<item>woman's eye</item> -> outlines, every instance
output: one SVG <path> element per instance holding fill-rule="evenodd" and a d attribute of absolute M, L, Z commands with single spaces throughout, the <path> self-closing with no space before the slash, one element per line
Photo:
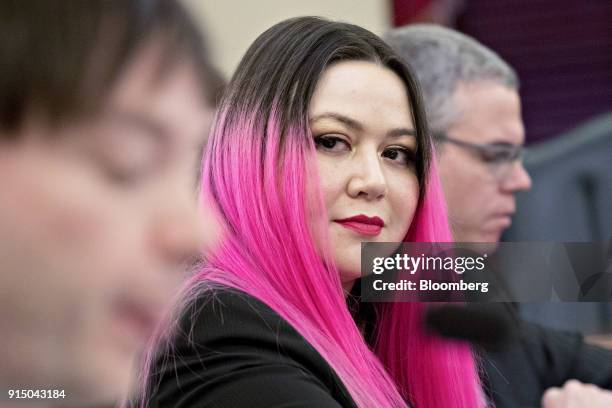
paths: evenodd
<path fill-rule="evenodd" d="M 331 136 L 320 136 L 315 138 L 315 144 L 317 149 L 321 149 L 332 152 L 339 152 L 348 151 L 350 148 L 349 144 L 343 139 L 339 137 Z"/>
<path fill-rule="evenodd" d="M 383 156 L 397 163 L 405 166 L 409 166 L 413 165 L 416 160 L 415 152 L 409 149 L 397 147 L 392 148 L 388 148 L 383 151 Z"/>

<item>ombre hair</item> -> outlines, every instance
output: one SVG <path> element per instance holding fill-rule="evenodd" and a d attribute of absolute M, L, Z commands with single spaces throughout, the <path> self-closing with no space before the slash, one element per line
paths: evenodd
<path fill-rule="evenodd" d="M 201 186 L 202 198 L 213 203 L 223 223 L 224 235 L 221 243 L 190 281 L 190 297 L 200 297 L 220 286 L 228 286 L 253 296 L 266 304 L 292 325 L 320 354 L 334 370 L 358 407 L 406 407 L 407 403 L 418 408 L 484 406 L 472 351 L 467 345 L 437 338 L 425 332 L 421 321 L 425 305 L 417 303 L 374 303 L 375 317 L 370 345 L 365 339 L 348 308 L 338 272 L 329 253 L 325 211 L 318 181 L 315 144 L 309 127 L 308 112 L 313 93 L 323 71 L 332 64 L 343 61 L 369 61 L 392 70 L 403 81 L 411 108 L 418 142 L 416 171 L 420 184 L 419 204 L 405 241 L 447 242 L 452 240 L 447 221 L 443 197 L 435 168 L 418 88 L 413 76 L 395 52 L 374 34 L 358 26 L 311 17 L 285 20 L 260 35 L 246 53 L 228 87 L 219 108 L 204 161 Z"/>

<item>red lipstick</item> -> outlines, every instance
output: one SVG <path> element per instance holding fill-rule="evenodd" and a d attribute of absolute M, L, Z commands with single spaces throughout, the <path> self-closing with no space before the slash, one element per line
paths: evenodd
<path fill-rule="evenodd" d="M 362 235 L 371 236 L 375 236 L 379 235 L 382 229 L 385 225 L 384 221 L 380 218 L 375 216 L 373 217 L 369 217 L 365 215 L 361 214 L 353 217 L 337 220 L 335 221 L 344 227 L 351 230 L 356 232 Z"/>

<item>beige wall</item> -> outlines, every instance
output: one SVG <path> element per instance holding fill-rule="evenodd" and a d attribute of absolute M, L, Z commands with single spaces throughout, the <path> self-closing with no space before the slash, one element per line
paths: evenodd
<path fill-rule="evenodd" d="M 390 0 L 233 0 L 184 0 L 205 27 L 217 66 L 229 77 L 248 47 L 258 35 L 274 24 L 287 18 L 306 15 L 315 15 L 348 22 L 360 25 L 378 34 L 382 34 L 390 25 L 390 13 L 389 6 Z"/>

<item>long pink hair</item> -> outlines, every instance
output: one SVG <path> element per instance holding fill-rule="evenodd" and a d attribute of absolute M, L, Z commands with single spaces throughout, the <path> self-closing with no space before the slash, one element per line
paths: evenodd
<path fill-rule="evenodd" d="M 406 399 L 416 407 L 477 407 L 483 405 L 473 357 L 470 348 L 462 343 L 445 340 L 425 332 L 421 321 L 425 305 L 421 303 L 382 303 L 377 305 L 378 317 L 373 350 L 365 341 L 347 308 L 338 273 L 329 255 L 326 243 L 328 239 L 324 228 L 311 221 L 313 216 L 327 220 L 317 182 L 314 142 L 302 143 L 298 128 L 288 130 L 281 145 L 280 126 L 272 113 L 265 125 L 258 125 L 258 120 L 245 114 L 243 121 L 226 124 L 222 111 L 205 161 L 202 190 L 204 198 L 213 200 L 226 223 L 225 237 L 218 251 L 209 258 L 208 263 L 195 277 L 195 281 L 206 280 L 241 290 L 264 302 L 290 323 L 332 366 L 359 407 L 404 407 Z M 433 160 L 429 170 L 427 186 L 405 240 L 415 242 L 452 242 L 437 173 Z M 261 136 L 265 131 L 267 143 L 261 144 Z"/>
<path fill-rule="evenodd" d="M 307 125 L 307 107 L 319 74 L 333 58 L 317 58 L 327 52 L 345 59 L 364 59 L 393 68 L 404 81 L 412 81 L 410 73 L 379 38 L 359 27 L 312 18 L 299 18 L 280 23 L 258 38 L 241 63 L 220 106 L 204 160 L 201 188 L 201 197 L 215 206 L 223 223 L 223 240 L 190 282 L 191 287 L 207 288 L 223 285 L 243 291 L 265 303 L 293 326 L 320 354 L 334 370 L 359 408 L 407 407 L 407 402 L 418 408 L 484 407 L 473 355 L 468 345 L 439 338 L 425 332 L 421 321 L 425 305 L 417 303 L 378 303 L 373 345 L 367 343 L 348 309 L 338 272 L 330 255 L 325 209 L 319 187 L 314 142 Z M 432 160 L 422 160 L 421 189 L 417 211 L 405 240 L 419 242 L 447 242 L 452 241 L 438 177 Z M 422 152 L 430 150 L 416 84 L 406 82 Z M 205 296 L 200 288 L 191 296 Z M 281 94 L 274 87 L 291 90 Z"/>

